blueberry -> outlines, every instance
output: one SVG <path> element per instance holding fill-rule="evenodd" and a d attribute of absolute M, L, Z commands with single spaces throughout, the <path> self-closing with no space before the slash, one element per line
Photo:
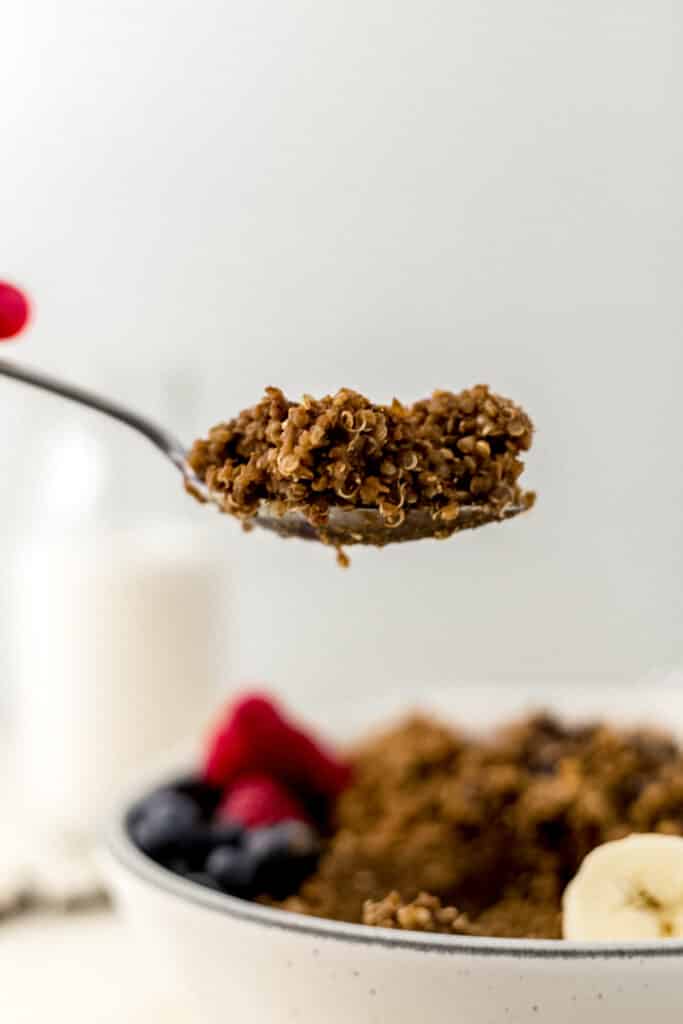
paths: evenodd
<path fill-rule="evenodd" d="M 131 825 L 132 836 L 139 847 L 147 854 L 162 861 L 179 852 L 182 843 L 200 823 L 201 817 L 200 810 L 195 802 L 188 796 L 171 790 L 161 790 L 153 794 L 136 809 L 136 813 Z"/>
<path fill-rule="evenodd" d="M 191 870 L 191 866 L 185 858 L 175 857 L 168 861 L 167 866 L 169 870 L 181 876 L 186 877 Z"/>
<path fill-rule="evenodd" d="M 175 791 L 191 798 L 199 807 L 203 818 L 208 821 L 213 817 L 220 803 L 223 793 L 222 789 L 195 777 L 190 776 L 179 780 L 173 786 Z"/>
<path fill-rule="evenodd" d="M 194 804 L 200 817 L 207 822 L 211 820 L 220 802 L 222 794 L 221 790 L 199 779 L 192 777 L 185 777 L 173 783 L 161 786 L 138 803 L 133 809 L 129 817 L 129 821 L 132 826 L 147 814 L 148 810 L 177 796 L 185 798 Z"/>
<path fill-rule="evenodd" d="M 232 845 L 239 845 L 243 842 L 245 835 L 245 829 L 237 823 L 217 823 L 209 827 L 208 833 L 211 839 L 213 846 Z"/>
<path fill-rule="evenodd" d="M 240 896 L 247 896 L 251 894 L 256 872 L 256 863 L 246 849 L 232 845 L 217 847 L 208 857 L 206 863 L 206 872 L 220 888 L 229 893 Z"/>
<path fill-rule="evenodd" d="M 319 851 L 319 842 L 314 830 L 304 823 L 297 821 L 286 821 L 271 827 L 258 829 L 250 833 L 247 840 L 247 851 L 254 864 L 255 870 L 254 886 L 256 891 L 266 893 L 277 899 L 283 899 L 294 893 L 314 868 Z"/>
<path fill-rule="evenodd" d="M 197 871 L 193 872 L 186 872 L 184 876 L 187 880 L 192 881 L 203 886 L 217 891 L 221 891 L 221 889 L 217 882 L 206 872 L 202 871 Z"/>
<path fill-rule="evenodd" d="M 134 824 L 148 817 L 166 813 L 171 806 L 191 824 L 198 820 L 201 816 L 201 809 L 191 796 L 172 787 L 163 787 L 154 791 L 136 805 L 132 813 L 132 820 Z"/>
<path fill-rule="evenodd" d="M 201 823 L 189 829 L 185 834 L 178 836 L 174 845 L 177 852 L 186 862 L 190 870 L 200 870 L 204 865 L 207 858 L 215 848 L 225 846 L 241 846 L 244 834 L 243 827 L 236 825 L 209 825 Z"/>
<path fill-rule="evenodd" d="M 196 793 L 191 787 L 191 782 L 175 787 L 165 787 L 156 791 L 136 806 L 128 822 L 133 839 L 144 852 L 171 869 L 184 873 L 178 866 L 183 864 L 186 871 L 197 871 L 203 868 L 208 855 L 218 846 L 239 845 L 244 837 L 244 828 L 237 823 L 228 822 L 212 824 L 208 822 Z"/>
<path fill-rule="evenodd" d="M 276 859 L 310 856 L 317 853 L 319 846 L 317 837 L 313 829 L 303 822 L 293 820 L 281 822 L 273 826 L 256 829 L 248 833 L 247 844 L 250 853 L 259 863 Z"/>

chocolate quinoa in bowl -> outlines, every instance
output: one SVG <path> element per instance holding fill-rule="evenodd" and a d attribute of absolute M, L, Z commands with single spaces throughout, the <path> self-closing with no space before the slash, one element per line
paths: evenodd
<path fill-rule="evenodd" d="M 207 438 L 194 442 L 188 463 L 222 509 L 248 523 L 264 505 L 274 517 L 297 512 L 327 541 L 331 509 L 377 511 L 386 530 L 370 538 L 349 536 L 344 543 L 364 542 L 382 545 L 395 529 L 399 538 L 408 512 L 425 511 L 433 518 L 434 536 L 445 537 L 465 527 L 505 518 L 509 511 L 530 509 L 535 495 L 522 489 L 518 481 L 523 470 L 522 453 L 531 446 L 533 426 L 527 414 L 516 404 L 481 385 L 461 392 L 437 391 L 429 398 L 407 406 L 395 399 L 390 405 L 378 405 L 348 388 L 319 400 L 307 395 L 298 403 L 290 402 L 278 388 L 268 387 L 262 400 L 233 419 L 213 427 Z M 479 518 L 461 514 L 464 510 L 480 510 Z"/>
<path fill-rule="evenodd" d="M 342 754 L 323 746 L 263 695 L 250 695 L 235 704 L 218 724 L 196 777 L 158 790 L 133 810 L 127 826 L 136 844 L 166 868 L 215 889 L 297 913 L 384 928 L 483 937 L 562 939 L 564 893 L 587 859 L 628 837 L 672 844 L 666 856 L 683 857 L 676 847 L 683 835 L 683 751 L 670 735 L 648 729 L 618 729 L 600 722 L 571 726 L 546 713 L 532 716 L 482 736 L 463 731 L 447 722 L 415 713 Z M 649 853 L 645 882 L 662 873 Z M 657 909 L 645 902 L 640 909 L 646 917 Z"/>

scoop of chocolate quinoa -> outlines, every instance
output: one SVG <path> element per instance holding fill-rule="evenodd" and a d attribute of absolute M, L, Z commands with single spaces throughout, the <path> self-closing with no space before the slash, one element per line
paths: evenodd
<path fill-rule="evenodd" d="M 406 406 L 395 399 L 390 405 L 378 405 L 348 388 L 319 400 L 307 395 L 298 403 L 290 402 L 278 388 L 270 387 L 257 405 L 214 427 L 207 438 L 195 441 L 188 462 L 226 511 L 247 521 L 265 502 L 276 516 L 293 511 L 302 513 L 311 524 L 324 528 L 330 508 L 377 510 L 388 527 L 400 526 L 409 510 L 427 509 L 444 528 L 452 527 L 464 506 L 486 506 L 493 519 L 511 505 L 529 507 L 534 495 L 523 492 L 517 481 L 524 467 L 520 455 L 531 446 L 533 427 L 528 415 L 512 401 L 492 393 L 485 384 L 461 392 L 437 391 L 429 398 Z"/>

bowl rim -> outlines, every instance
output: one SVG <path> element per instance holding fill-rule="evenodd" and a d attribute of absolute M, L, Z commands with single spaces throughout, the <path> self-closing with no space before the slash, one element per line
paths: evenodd
<path fill-rule="evenodd" d="M 139 882 L 196 907 L 226 916 L 239 921 L 322 940 L 335 940 L 361 945 L 428 953 L 480 957 L 508 957 L 520 959 L 586 960 L 663 959 L 683 956 L 683 940 L 615 942 L 581 942 L 565 940 L 505 938 L 483 938 L 403 931 L 335 921 L 265 906 L 213 890 L 180 876 L 158 864 L 136 846 L 131 838 L 127 825 L 130 810 L 151 787 L 145 786 L 135 799 L 128 799 L 119 806 L 103 836 L 102 845 L 105 857 Z M 167 783 L 174 781 L 167 776 Z"/>

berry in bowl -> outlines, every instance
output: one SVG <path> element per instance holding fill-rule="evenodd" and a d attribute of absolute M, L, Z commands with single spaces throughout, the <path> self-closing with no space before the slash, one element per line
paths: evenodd
<path fill-rule="evenodd" d="M 532 715 L 481 735 L 438 716 L 412 715 L 362 741 L 342 756 L 322 744 L 261 694 L 239 700 L 216 729 L 197 773 L 160 784 L 126 805 L 114 823 L 107 858 L 111 880 L 121 903 L 172 981 L 195 1000 L 202 1022 L 228 1022 L 237 1012 L 244 1021 L 413 1021 L 418 1014 L 433 1022 L 554 1021 L 636 1022 L 655 1010 L 665 1022 L 678 1020 L 678 986 L 683 954 L 683 753 L 671 736 L 656 730 Z"/>
<path fill-rule="evenodd" d="M 350 768 L 286 719 L 267 697 L 251 694 L 235 704 L 210 740 L 202 770 L 195 776 L 160 786 L 135 804 L 127 818 L 129 834 L 136 846 L 156 863 L 185 878 L 244 899 L 254 899 L 263 894 L 283 900 L 297 892 L 303 881 L 313 873 L 320 851 L 322 834 L 329 826 L 335 801 L 350 780 Z"/>

